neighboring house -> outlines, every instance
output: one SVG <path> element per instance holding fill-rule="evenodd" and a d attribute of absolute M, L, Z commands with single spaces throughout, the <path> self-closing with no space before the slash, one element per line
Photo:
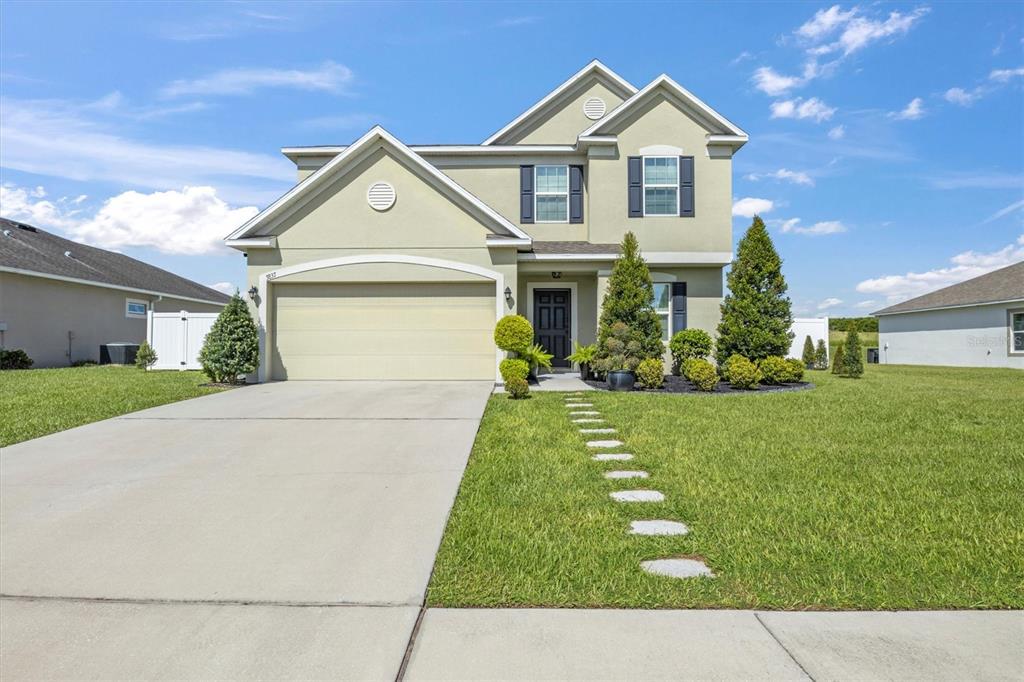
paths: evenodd
<path fill-rule="evenodd" d="M 23 349 L 34 361 L 33 368 L 67 366 L 76 361 L 99 360 L 100 344 L 117 342 L 140 343 L 146 338 L 147 313 L 177 311 L 218 312 L 229 299 L 224 294 L 127 256 L 73 242 L 32 226 L 0 218 L 0 346 L 10 349 Z"/>
<path fill-rule="evenodd" d="M 1006 367 L 1024 369 L 1024 261 L 875 312 L 879 320 L 879 344 L 882 363 L 984 367 Z"/>
<path fill-rule="evenodd" d="M 408 146 L 377 126 L 349 146 L 285 148 L 282 152 L 297 164 L 299 184 L 227 238 L 227 244 L 246 253 L 262 334 L 261 379 L 497 379 L 498 354 L 491 338 L 496 317 L 520 312 L 534 323 L 538 339 L 563 366 L 574 341 L 594 343 L 601 302 L 624 232 L 635 232 L 655 281 L 655 304 L 666 335 L 690 326 L 715 332 L 723 290 L 722 270 L 731 260 L 731 155 L 749 139 L 743 131 L 663 74 L 640 90 L 595 60 L 480 145 Z"/>

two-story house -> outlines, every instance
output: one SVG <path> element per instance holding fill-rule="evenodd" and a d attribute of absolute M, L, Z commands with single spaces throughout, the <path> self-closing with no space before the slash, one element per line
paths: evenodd
<path fill-rule="evenodd" d="M 479 145 L 408 146 L 377 126 L 349 146 L 285 148 L 283 153 L 297 164 L 299 184 L 227 238 L 227 244 L 245 252 L 261 334 L 260 379 L 499 379 L 492 333 L 496 319 L 516 312 L 532 320 L 539 340 L 563 366 L 574 341 L 594 343 L 602 298 L 624 232 L 635 232 L 655 282 L 654 307 L 662 318 L 665 338 L 686 326 L 715 331 L 723 292 L 722 270 L 731 260 L 731 155 L 749 139 L 744 132 L 664 74 L 640 90 L 595 60 Z"/>

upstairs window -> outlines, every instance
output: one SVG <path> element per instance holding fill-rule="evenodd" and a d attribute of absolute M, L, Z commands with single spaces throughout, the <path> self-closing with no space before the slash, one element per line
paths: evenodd
<path fill-rule="evenodd" d="M 535 166 L 535 209 L 536 223 L 567 223 L 569 219 L 569 191 L 568 166 Z"/>
<path fill-rule="evenodd" d="M 644 216 L 679 216 L 679 180 L 678 157 L 643 157 Z"/>

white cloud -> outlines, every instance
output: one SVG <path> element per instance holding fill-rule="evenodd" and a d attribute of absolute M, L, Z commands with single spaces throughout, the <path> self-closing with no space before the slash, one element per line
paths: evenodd
<path fill-rule="evenodd" d="M 326 130 L 335 130 L 368 129 L 373 123 L 375 118 L 372 114 L 357 113 L 349 114 L 333 115 L 310 118 L 299 122 L 300 127 L 309 129 Z"/>
<path fill-rule="evenodd" d="M 928 7 L 920 7 L 907 14 L 896 11 L 892 11 L 885 20 L 876 20 L 861 16 L 854 17 L 847 22 L 837 41 L 830 46 L 833 50 L 841 50 L 845 57 L 883 39 L 896 37 L 907 34 L 913 26 L 930 11 Z"/>
<path fill-rule="evenodd" d="M 1012 189 L 1019 190 L 1024 184 L 1024 174 L 1014 173 L 1004 173 L 981 171 L 977 172 L 970 171 L 951 173 L 929 178 L 931 185 L 937 189 L 969 189 L 973 188 L 992 189 Z"/>
<path fill-rule="evenodd" d="M 846 130 L 844 125 L 837 125 L 828 131 L 827 135 L 830 139 L 835 140 L 839 140 L 845 137 Z"/>
<path fill-rule="evenodd" d="M 755 70 L 752 80 L 757 89 L 771 96 L 776 96 L 784 94 L 790 90 L 803 84 L 803 79 L 793 76 L 786 76 L 778 73 L 770 67 L 765 66 Z"/>
<path fill-rule="evenodd" d="M 770 212 L 774 207 L 774 202 L 768 199 L 749 197 L 745 197 L 734 202 L 732 209 L 732 215 L 748 218 L 752 218 L 756 215 Z"/>
<path fill-rule="evenodd" d="M 859 309 L 870 309 L 878 307 L 880 305 L 878 301 L 872 299 L 870 300 L 865 300 L 854 304 L 853 307 Z"/>
<path fill-rule="evenodd" d="M 186 95 L 248 95 L 261 88 L 284 88 L 340 94 L 344 92 L 353 80 L 353 73 L 348 67 L 331 61 L 327 61 L 317 68 L 306 70 L 295 69 L 243 68 L 221 70 L 197 79 L 173 81 L 160 91 L 164 97 L 176 97 Z"/>
<path fill-rule="evenodd" d="M 923 106 L 923 98 L 916 97 L 907 104 L 905 108 L 898 112 L 890 112 L 888 117 L 900 120 L 917 120 L 923 117 L 925 113 Z"/>
<path fill-rule="evenodd" d="M 953 256 L 950 260 L 951 265 L 922 272 L 911 272 L 901 275 L 889 275 L 862 281 L 856 286 L 856 290 L 861 293 L 884 296 L 890 304 L 927 293 L 986 273 L 1012 264 L 1024 259 L 1024 233 L 1015 242 L 993 252 L 981 253 L 971 250 Z"/>
<path fill-rule="evenodd" d="M 842 299 L 831 297 L 823 300 L 817 305 L 817 309 L 820 311 L 835 307 L 843 303 Z"/>
<path fill-rule="evenodd" d="M 990 79 L 998 82 L 1007 82 L 1015 77 L 1024 77 L 1024 67 L 1019 67 L 1017 68 L 992 70 L 989 76 Z"/>
<path fill-rule="evenodd" d="M 74 200 L 48 201 L 42 188 L 32 191 L 9 185 L 0 186 L 0 202 L 5 217 L 60 231 L 76 241 L 112 250 L 128 247 L 147 247 L 169 254 L 202 255 L 225 249 L 221 239 L 259 212 L 254 206 L 232 208 L 217 196 L 213 187 L 186 187 L 181 191 L 168 191 L 145 194 L 133 191 L 124 192 L 105 201 L 100 209 L 90 217 L 83 216 L 81 210 L 67 208 Z"/>
<path fill-rule="evenodd" d="M 812 40 L 819 40 L 831 34 L 839 27 L 845 24 L 857 14 L 857 7 L 846 12 L 842 11 L 839 5 L 835 5 L 825 10 L 818 10 L 813 17 L 798 28 L 796 32 L 802 37 Z"/>
<path fill-rule="evenodd" d="M 809 226 L 800 226 L 801 218 L 792 218 L 782 222 L 780 229 L 781 233 L 789 233 L 802 234 L 812 236 L 816 236 L 846 232 L 847 228 L 839 221 L 821 221 Z"/>
<path fill-rule="evenodd" d="M 210 288 L 230 296 L 234 294 L 238 289 L 237 285 L 229 282 L 219 282 L 207 285 Z"/>
<path fill-rule="evenodd" d="M 831 118 L 837 109 L 829 106 L 816 97 L 805 100 L 798 98 L 773 102 L 770 106 L 772 118 L 812 119 L 819 123 Z"/>
<path fill-rule="evenodd" d="M 980 88 L 976 88 L 970 92 L 958 87 L 954 87 L 947 90 L 943 96 L 946 101 L 962 106 L 969 106 L 982 96 L 982 92 Z"/>
<path fill-rule="evenodd" d="M 747 180 L 756 181 L 761 179 L 772 178 L 783 181 L 787 181 L 799 185 L 814 186 L 814 181 L 808 173 L 801 171 L 792 171 L 785 168 L 781 168 L 775 171 L 767 173 L 751 173 L 745 176 Z"/>
<path fill-rule="evenodd" d="M 982 225 L 990 223 L 1016 211 L 1024 209 L 1024 199 L 1015 202 L 999 210 L 980 223 Z"/>

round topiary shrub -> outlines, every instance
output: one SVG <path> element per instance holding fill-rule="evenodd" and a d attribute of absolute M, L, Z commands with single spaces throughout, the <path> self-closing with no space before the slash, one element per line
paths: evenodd
<path fill-rule="evenodd" d="M 719 380 L 717 372 L 714 366 L 707 360 L 700 358 L 690 358 L 686 365 L 687 377 L 694 385 L 694 387 L 703 392 L 712 392 L 717 385 Z"/>
<path fill-rule="evenodd" d="M 693 358 L 707 358 L 713 350 L 713 340 L 708 333 L 700 329 L 685 329 L 674 334 L 669 343 L 669 347 L 673 360 L 673 374 L 679 375 L 686 360 Z"/>
<path fill-rule="evenodd" d="M 643 387 L 650 389 L 660 388 L 664 382 L 664 364 L 661 358 L 646 358 L 639 363 L 636 370 L 636 375 L 638 380 Z"/>
<path fill-rule="evenodd" d="M 505 388 L 511 399 L 522 399 L 528 397 L 530 392 L 526 379 L 518 376 L 512 376 L 506 383 Z"/>
<path fill-rule="evenodd" d="M 534 331 L 532 326 L 526 318 L 520 315 L 507 315 L 497 322 L 494 332 L 494 340 L 497 347 L 504 351 L 518 353 L 525 351 L 532 345 L 534 337 Z"/>
<path fill-rule="evenodd" d="M 787 378 L 785 379 L 786 383 L 795 383 L 803 380 L 805 369 L 804 363 L 800 360 L 794 359 L 787 359 L 786 362 L 789 370 Z"/>
<path fill-rule="evenodd" d="M 733 354 L 726 362 L 724 368 L 723 375 L 732 387 L 739 389 L 751 389 L 756 387 L 762 378 L 761 373 L 756 365 L 745 357 L 738 354 Z"/>
<path fill-rule="evenodd" d="M 530 371 L 530 365 L 526 360 L 515 358 L 503 359 L 498 367 L 503 380 L 507 386 L 511 379 L 517 377 L 526 380 Z"/>
<path fill-rule="evenodd" d="M 765 384 L 774 385 L 782 384 L 787 382 L 791 372 L 786 360 L 778 356 L 770 356 L 758 361 L 758 367 L 762 376 L 762 380 Z"/>

